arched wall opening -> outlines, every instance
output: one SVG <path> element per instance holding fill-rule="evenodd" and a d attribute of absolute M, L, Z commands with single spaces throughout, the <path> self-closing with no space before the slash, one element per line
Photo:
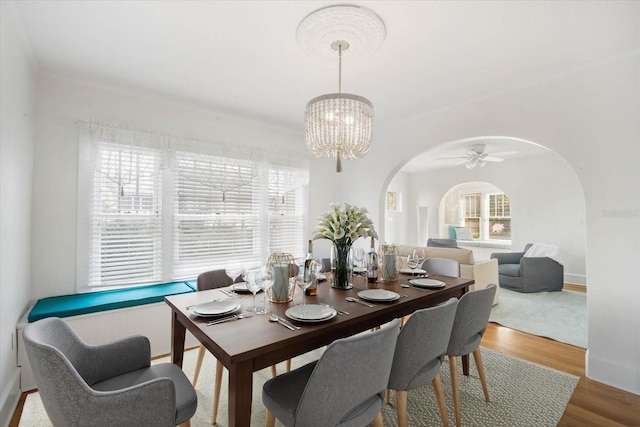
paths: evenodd
<path fill-rule="evenodd" d="M 559 259 L 565 267 L 565 281 L 569 283 L 586 284 L 586 241 L 584 192 L 575 173 L 562 157 L 549 150 L 543 150 L 535 154 L 508 159 L 500 163 L 488 164 L 481 168 L 468 169 L 460 166 L 407 172 L 400 166 L 390 178 L 382 196 L 384 203 L 388 193 L 395 193 L 397 203 L 395 210 L 389 209 L 385 203 L 380 218 L 384 218 L 380 239 L 389 243 L 424 245 L 427 237 L 449 237 L 442 217 L 441 202 L 450 189 L 462 184 L 473 182 L 487 182 L 509 196 L 511 202 L 512 234 L 511 246 L 499 245 L 494 248 L 496 252 L 507 250 L 521 250 L 527 243 L 538 242 L 556 245 L 560 248 Z M 487 259 L 493 249 L 477 245 L 473 252 L 477 259 Z M 509 143 L 516 152 L 519 146 L 530 142 L 511 138 Z M 425 153 L 438 152 L 435 147 Z"/>

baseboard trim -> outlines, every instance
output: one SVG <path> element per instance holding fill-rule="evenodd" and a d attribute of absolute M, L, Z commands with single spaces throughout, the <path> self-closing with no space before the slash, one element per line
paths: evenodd
<path fill-rule="evenodd" d="M 603 358 L 596 355 L 591 351 L 587 351 L 585 357 L 585 376 L 590 379 L 640 396 L 640 384 L 638 381 L 640 371 L 638 367 L 634 365 L 622 365 L 607 357 Z"/>
<path fill-rule="evenodd" d="M 565 273 L 564 276 L 564 282 L 579 285 L 586 286 L 587 284 L 587 280 L 586 275 L 578 274 Z"/>
<path fill-rule="evenodd" d="M 20 375 L 20 369 L 16 368 L 11 374 L 7 385 L 3 389 L 0 410 L 0 425 L 8 427 L 19 401 L 21 393 L 19 385 Z"/>

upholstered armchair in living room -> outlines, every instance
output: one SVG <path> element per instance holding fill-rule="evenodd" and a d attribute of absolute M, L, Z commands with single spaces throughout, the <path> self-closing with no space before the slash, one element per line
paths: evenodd
<path fill-rule="evenodd" d="M 533 244 L 527 244 L 522 252 L 500 253 L 491 253 L 491 259 L 497 259 L 498 263 L 499 281 L 500 287 L 519 292 L 526 293 L 548 291 L 562 291 L 564 280 L 564 272 L 563 265 L 549 257 L 530 257 L 525 255 Z"/>

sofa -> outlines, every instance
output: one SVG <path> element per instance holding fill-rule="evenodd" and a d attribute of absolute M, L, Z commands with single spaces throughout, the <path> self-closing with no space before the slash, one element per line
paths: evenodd
<path fill-rule="evenodd" d="M 443 258 L 454 259 L 460 263 L 460 277 L 465 278 L 472 279 L 476 282 L 469 288 L 472 290 L 483 289 L 492 283 L 498 285 L 499 281 L 497 260 L 493 259 L 485 261 L 476 262 L 472 250 L 461 248 L 437 247 L 431 247 L 404 245 L 398 245 L 398 250 L 399 254 L 402 258 L 402 268 L 406 267 L 406 259 L 414 250 L 419 248 L 423 250 L 426 258 Z M 498 303 L 499 297 L 498 288 L 494 297 L 494 305 Z"/>
<path fill-rule="evenodd" d="M 532 244 L 527 244 L 522 252 L 500 253 L 495 253 L 491 254 L 491 258 L 498 261 L 499 281 L 500 287 L 523 293 L 528 293 L 550 291 L 561 291 L 564 283 L 564 272 L 563 265 L 549 257 L 525 256 L 527 252 L 532 246 Z"/>

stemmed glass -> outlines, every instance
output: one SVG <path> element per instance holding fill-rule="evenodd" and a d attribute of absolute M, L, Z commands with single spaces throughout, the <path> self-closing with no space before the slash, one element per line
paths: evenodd
<path fill-rule="evenodd" d="M 414 274 L 415 270 L 415 269 L 418 265 L 419 261 L 418 257 L 415 251 L 412 254 L 408 255 L 407 260 L 407 266 L 411 269 L 412 275 Z"/>
<path fill-rule="evenodd" d="M 298 287 L 302 290 L 303 300 L 302 306 L 306 304 L 305 292 L 311 285 L 313 280 L 315 280 L 315 274 L 311 274 L 307 271 L 305 275 L 305 270 L 303 266 L 298 268 L 298 272 L 296 278 L 296 283 Z M 311 268 L 314 268 L 315 261 L 311 263 Z"/>
<path fill-rule="evenodd" d="M 364 257 L 364 249 L 360 248 L 353 248 L 353 255 L 355 263 L 355 264 L 358 268 L 356 275 L 357 274 L 361 274 L 362 272 L 361 270 L 362 264 Z"/>
<path fill-rule="evenodd" d="M 256 296 L 257 292 L 261 289 L 262 283 L 262 278 L 258 269 L 252 269 L 254 270 L 249 270 L 242 276 L 245 280 L 247 288 L 253 295 L 253 306 L 247 307 L 246 311 L 258 313 L 259 309 L 256 305 Z"/>
<path fill-rule="evenodd" d="M 229 294 L 233 296 L 237 296 L 237 294 L 234 289 L 233 287 L 233 283 L 235 283 L 236 279 L 244 272 L 242 266 L 239 264 L 231 264 L 225 268 L 225 272 L 228 277 L 232 280 L 232 286 L 230 291 Z"/>
<path fill-rule="evenodd" d="M 425 253 L 424 249 L 420 248 L 414 250 L 414 254 L 416 257 L 418 261 L 418 265 L 421 269 L 422 267 L 422 265 L 425 260 Z"/>
<path fill-rule="evenodd" d="M 262 267 L 261 271 L 262 277 L 262 284 L 261 288 L 263 291 L 264 306 L 262 312 L 257 314 L 267 314 L 272 311 L 267 307 L 267 294 L 269 289 L 273 286 L 275 282 L 274 271 L 274 267 L 267 265 Z"/>

